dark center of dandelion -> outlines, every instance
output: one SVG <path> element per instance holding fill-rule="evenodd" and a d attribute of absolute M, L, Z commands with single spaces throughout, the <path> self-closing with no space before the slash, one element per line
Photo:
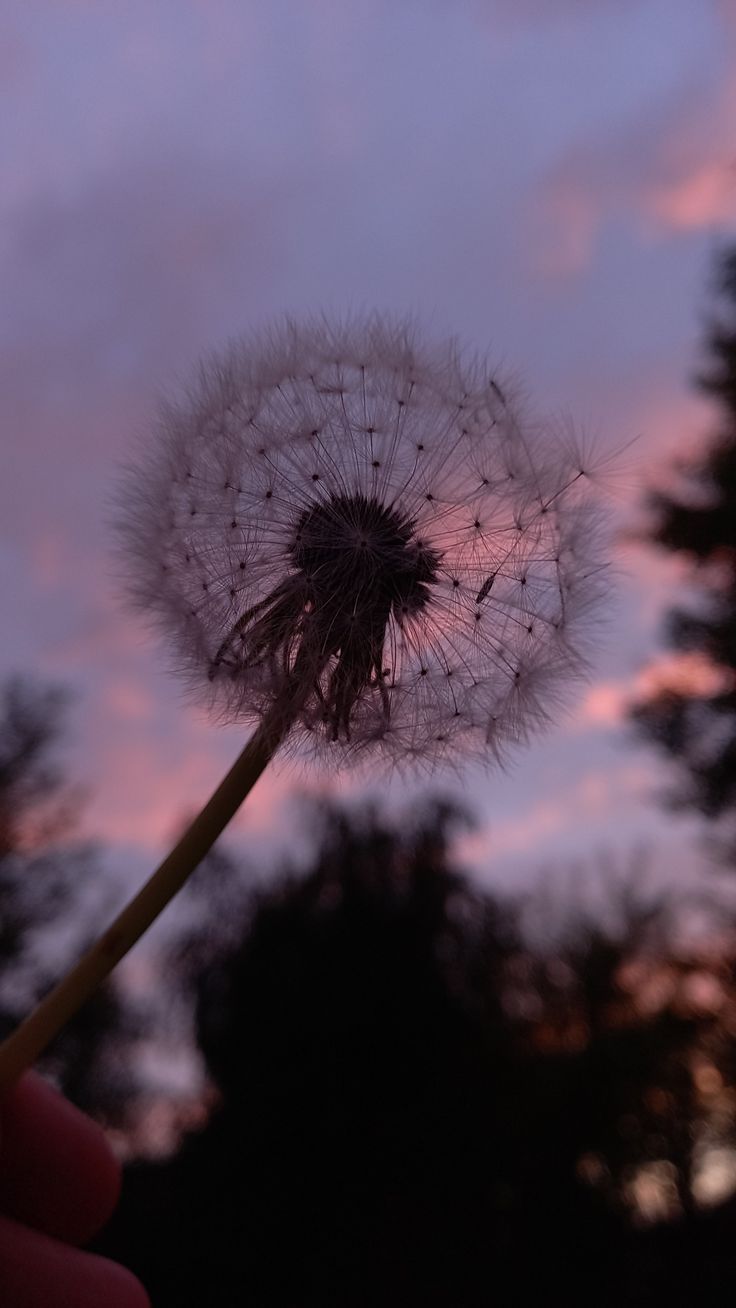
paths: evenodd
<path fill-rule="evenodd" d="M 422 609 L 429 598 L 429 585 L 436 581 L 440 556 L 415 537 L 415 523 L 393 508 L 384 506 L 377 499 L 356 495 L 335 497 L 304 512 L 299 521 L 289 553 L 309 588 L 316 615 L 322 614 L 329 619 L 329 625 L 341 624 L 350 617 L 381 612 L 384 627 L 393 608 L 397 616 Z"/>
<path fill-rule="evenodd" d="M 334 740 L 343 731 L 349 740 L 351 718 L 362 696 L 371 688 L 380 693 L 384 723 L 390 720 L 390 697 L 385 683 L 384 650 L 388 622 L 392 614 L 399 626 L 421 611 L 430 599 L 430 587 L 437 579 L 440 556 L 415 536 L 415 523 L 395 508 L 383 506 L 377 499 L 359 495 L 335 497 L 306 511 L 300 519 L 290 551 L 309 598 L 310 630 L 305 630 L 300 655 L 311 649 L 319 657 L 335 658 L 326 687 L 315 686 Z"/>
<path fill-rule="evenodd" d="M 392 615 L 399 627 L 416 615 L 429 603 L 431 586 L 437 581 L 441 555 L 415 535 L 415 522 L 395 508 L 363 495 L 335 496 L 302 512 L 288 550 L 295 571 L 264 601 L 239 619 L 235 629 L 243 647 L 240 666 L 253 666 L 276 659 L 291 678 L 313 678 L 314 692 L 334 740 L 343 732 L 349 740 L 351 719 L 366 691 L 375 690 L 380 694 L 384 724 L 390 721 L 390 699 L 383 660 L 387 627 Z M 234 631 L 221 648 L 212 665 L 212 676 L 220 664 L 233 663 L 225 657 L 232 647 Z"/>

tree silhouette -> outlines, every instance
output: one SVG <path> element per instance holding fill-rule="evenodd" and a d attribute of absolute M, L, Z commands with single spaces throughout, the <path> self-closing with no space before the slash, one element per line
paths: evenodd
<path fill-rule="evenodd" d="M 93 854 L 91 847 L 72 838 L 80 797 L 79 791 L 68 785 L 58 759 L 59 747 L 63 738 L 68 697 L 60 687 L 39 684 L 28 678 L 13 677 L 0 687 L 0 966 L 3 978 L 4 1020 L 13 1019 L 11 991 L 37 987 L 42 964 L 30 947 L 30 937 L 59 916 L 75 887 L 89 877 Z"/>
<path fill-rule="evenodd" d="M 67 780 L 61 759 L 70 696 L 62 687 L 42 683 L 28 676 L 15 676 L 0 685 L 0 1028 L 7 1031 L 20 1020 L 35 998 L 53 983 L 55 967 L 46 962 L 49 938 L 61 929 L 69 935 L 69 951 L 77 949 L 83 932 L 92 928 L 84 896 L 100 873 L 99 850 L 77 836 L 77 821 L 82 798 L 81 790 Z M 130 1109 L 130 1097 L 135 1081 L 128 1054 L 139 1033 L 139 1023 L 130 1010 L 123 1007 L 116 986 L 105 986 L 64 1030 L 50 1048 L 41 1065 L 79 1106 L 106 1120 L 123 1121 Z"/>
<path fill-rule="evenodd" d="M 686 689 L 664 688 L 638 707 L 634 716 L 643 732 L 678 763 L 683 782 L 676 798 L 701 810 L 708 818 L 720 820 L 725 855 L 730 858 L 736 850 L 736 247 L 721 254 L 717 270 L 718 311 L 706 337 L 708 360 L 698 385 L 717 402 L 720 422 L 702 457 L 685 471 L 682 487 L 676 494 L 658 494 L 652 498 L 651 541 L 691 562 L 695 599 L 672 610 L 668 620 L 668 638 L 675 650 L 704 657 L 711 675 L 701 677 Z"/>
<path fill-rule="evenodd" d="M 189 1135 L 174 1158 L 129 1168 L 121 1208 L 100 1248 L 135 1268 L 159 1308 L 199 1304 L 312 1305 L 529 1305 L 548 1300 L 575 1304 L 632 1302 L 647 1277 L 657 1282 L 648 1304 L 676 1303 L 677 1282 L 658 1266 L 659 1253 L 632 1225 L 631 1179 L 653 1162 L 671 1182 L 673 1208 L 691 1232 L 695 1154 L 705 1113 L 691 1076 L 696 1057 L 715 1059 L 714 1016 L 686 1000 L 687 982 L 697 963 L 648 955 L 644 938 L 655 909 L 624 902 L 615 932 L 582 922 L 552 957 L 531 949 L 520 932 L 517 911 L 472 887 L 455 865 L 451 841 L 456 813 L 428 808 L 411 829 L 390 827 L 375 812 L 349 816 L 328 809 L 313 866 L 306 876 L 288 878 L 226 924 L 232 943 L 182 951 L 195 971 L 184 978 L 195 994 L 197 1039 L 219 1097 L 205 1128 Z M 664 988 L 662 1002 L 642 1007 L 627 974 L 635 969 Z"/>

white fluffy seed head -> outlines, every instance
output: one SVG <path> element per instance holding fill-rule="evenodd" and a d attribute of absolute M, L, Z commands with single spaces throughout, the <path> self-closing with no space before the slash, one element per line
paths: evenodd
<path fill-rule="evenodd" d="M 323 321 L 283 325 L 260 339 L 246 339 L 202 366 L 196 383 L 181 401 L 162 406 L 156 438 L 123 480 L 121 526 L 129 593 L 169 639 L 177 666 L 225 720 L 257 720 L 302 677 L 312 678 L 310 693 L 291 732 L 292 741 L 319 756 L 429 762 L 469 755 L 494 760 L 550 718 L 571 679 L 584 668 L 585 639 L 592 613 L 605 593 L 600 517 L 576 446 L 526 416 L 506 384 L 480 362 L 464 363 L 452 342 L 435 348 L 421 343 L 412 325 L 372 317 L 333 327 Z"/>

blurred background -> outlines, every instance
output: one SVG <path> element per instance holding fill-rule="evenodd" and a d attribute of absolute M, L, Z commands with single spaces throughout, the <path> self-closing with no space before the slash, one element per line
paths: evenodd
<path fill-rule="evenodd" d="M 373 309 L 415 314 L 434 336 L 454 335 L 519 378 L 537 413 L 568 417 L 608 464 L 604 482 L 614 521 L 614 595 L 591 676 L 565 720 L 501 772 L 397 780 L 273 769 L 178 902 L 50 1051 L 45 1071 L 104 1123 L 129 1166 L 121 1211 L 103 1240 L 144 1277 L 157 1305 L 230 1304 L 527 1304 L 546 1297 L 611 1304 L 715 1302 L 736 1266 L 736 625 L 736 4 L 731 0 L 299 0 L 11 3 L 1 18 L 0 393 L 3 451 L 0 534 L 0 1020 L 8 1028 L 144 878 L 241 748 L 242 731 L 212 725 L 185 701 L 154 642 L 122 606 L 110 554 L 112 503 L 119 465 L 148 428 L 159 394 L 181 384 L 202 354 L 280 315 Z"/>

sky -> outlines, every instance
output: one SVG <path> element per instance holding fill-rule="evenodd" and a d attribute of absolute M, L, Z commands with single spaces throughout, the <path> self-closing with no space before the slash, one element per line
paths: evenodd
<path fill-rule="evenodd" d="M 538 411 L 569 416 L 605 452 L 626 449 L 610 492 L 617 530 L 612 569 L 615 594 L 589 681 L 558 728 L 517 756 L 510 771 L 359 785 L 397 807 L 430 789 L 463 796 L 479 820 L 463 852 L 487 881 L 509 883 L 605 849 L 625 857 L 644 842 L 677 873 L 691 867 L 694 821 L 664 813 L 658 799 L 667 777 L 652 752 L 634 745 L 626 720 L 626 703 L 650 683 L 652 661 L 662 658 L 661 618 L 684 581 L 681 565 L 642 550 L 627 538 L 647 487 L 667 478 L 673 456 L 698 452 L 715 418 L 690 385 L 699 357 L 713 255 L 736 226 L 736 0 L 161 0 L 156 1 L 8 0 L 0 33 L 0 287 L 0 402 L 3 460 L 0 488 L 0 589 L 4 621 L 0 675 L 22 669 L 75 690 L 70 766 L 89 788 L 84 830 L 104 841 L 117 875 L 134 885 L 164 849 L 185 814 L 199 807 L 242 746 L 242 728 L 215 726 L 184 701 L 160 648 L 122 602 L 110 557 L 112 502 L 121 461 L 148 431 L 160 391 L 181 384 L 203 354 L 281 315 L 372 309 L 413 315 L 435 335 L 455 335 L 521 378 Z M 357 782 L 277 768 L 263 779 L 232 828 L 231 841 L 263 866 L 299 835 L 295 789 L 346 794 Z M 664 662 L 662 675 L 698 675 Z"/>

